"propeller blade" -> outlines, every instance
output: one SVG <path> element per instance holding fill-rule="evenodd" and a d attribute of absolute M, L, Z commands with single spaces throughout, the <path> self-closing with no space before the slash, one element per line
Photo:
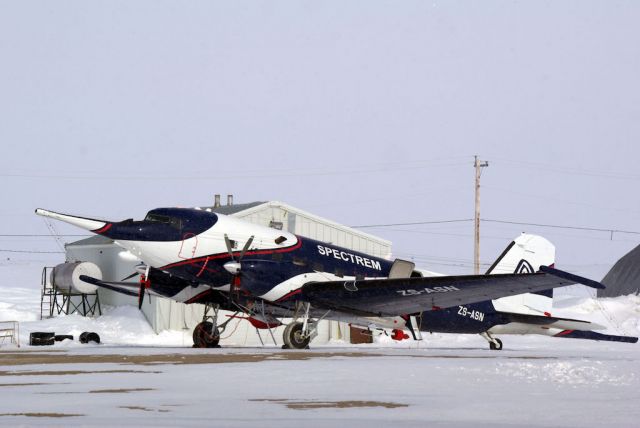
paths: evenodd
<path fill-rule="evenodd" d="M 134 278 L 132 277 L 136 276 L 140 274 L 137 272 L 135 272 L 131 274 L 121 280 L 123 282 L 128 280 L 129 279 Z"/>
<path fill-rule="evenodd" d="M 249 248 L 254 238 L 254 235 L 252 235 L 247 241 L 244 246 L 239 256 L 238 261 L 239 262 L 241 261 L 244 256 L 246 252 Z"/>
<path fill-rule="evenodd" d="M 145 277 L 146 279 L 149 275 L 149 272 L 150 266 L 143 264 L 145 263 L 140 263 L 135 266 L 135 272 L 124 278 L 120 281 L 125 281 L 132 278 L 137 275 L 141 275 Z"/>
<path fill-rule="evenodd" d="M 231 260 L 234 260 L 231 242 L 229 239 L 227 234 L 224 234 L 224 236 L 226 247 L 230 256 Z"/>
<path fill-rule="evenodd" d="M 138 297 L 138 307 L 140 311 L 144 300 L 145 290 L 145 286 L 144 282 L 141 282 L 140 285 Z"/>

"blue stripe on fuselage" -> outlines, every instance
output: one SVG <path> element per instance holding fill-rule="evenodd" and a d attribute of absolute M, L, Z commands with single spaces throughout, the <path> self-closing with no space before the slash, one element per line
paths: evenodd
<path fill-rule="evenodd" d="M 392 265 L 390 261 L 307 238 L 298 237 L 298 243 L 290 247 L 247 251 L 242 261 L 241 288 L 257 296 L 264 294 L 280 283 L 297 275 L 315 272 L 325 272 L 341 276 L 364 277 L 387 277 Z M 219 253 L 188 260 L 165 266 L 161 269 L 188 280 L 209 284 L 213 286 L 221 286 L 229 283 L 231 276 L 223 267 L 232 258 L 226 253 Z"/>

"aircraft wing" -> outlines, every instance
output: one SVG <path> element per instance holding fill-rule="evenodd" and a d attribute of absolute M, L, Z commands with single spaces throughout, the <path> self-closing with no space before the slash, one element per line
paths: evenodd
<path fill-rule="evenodd" d="M 123 294 L 135 297 L 139 296 L 140 283 L 124 282 L 119 282 L 105 281 L 101 280 L 88 276 L 84 275 L 80 275 L 79 279 L 83 281 L 97 286 L 103 288 L 107 289 Z M 167 297 L 155 292 L 152 289 L 148 288 L 144 290 L 147 294 L 160 297 Z"/>
<path fill-rule="evenodd" d="M 414 278 L 374 279 L 347 281 L 313 282 L 303 285 L 300 298 L 316 307 L 344 312 L 362 316 L 393 316 L 409 314 L 490 300 L 512 295 L 542 291 L 578 283 L 597 288 L 605 288 L 600 283 L 548 267 L 544 267 L 544 271 L 530 274 L 510 274 L 430 277 Z"/>

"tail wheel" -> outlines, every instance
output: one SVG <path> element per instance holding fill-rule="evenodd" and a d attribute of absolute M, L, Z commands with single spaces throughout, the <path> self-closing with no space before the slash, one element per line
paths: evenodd
<path fill-rule="evenodd" d="M 194 347 L 201 348 L 212 348 L 219 347 L 220 335 L 217 327 L 212 331 L 213 325 L 211 322 L 206 321 L 198 324 L 194 329 L 193 333 L 193 337 Z"/>
<path fill-rule="evenodd" d="M 500 339 L 496 338 L 494 343 L 493 341 L 489 343 L 491 351 L 492 350 L 502 350 L 503 346 L 502 342 Z"/>
<path fill-rule="evenodd" d="M 283 336 L 284 343 L 291 349 L 307 349 L 311 339 L 312 338 L 303 336 L 303 323 L 299 322 L 293 322 L 288 324 L 284 331 Z"/>

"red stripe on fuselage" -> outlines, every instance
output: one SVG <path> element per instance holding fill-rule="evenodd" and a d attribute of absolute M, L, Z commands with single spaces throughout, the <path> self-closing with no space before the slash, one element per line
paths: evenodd
<path fill-rule="evenodd" d="M 293 295 L 300 294 L 302 290 L 303 289 L 299 288 L 290 292 L 282 297 L 276 300 L 276 302 L 280 302 L 284 301 L 289 298 L 293 296 Z"/>
<path fill-rule="evenodd" d="M 92 232 L 97 234 L 101 234 L 105 232 L 111 228 L 112 227 L 112 223 L 111 223 L 106 224 L 106 225 L 99 229 L 93 230 Z"/>
<path fill-rule="evenodd" d="M 570 334 L 575 331 L 573 330 L 565 330 L 555 335 L 556 337 L 558 336 L 562 336 Z"/>
<path fill-rule="evenodd" d="M 159 268 L 160 269 L 167 269 L 188 264 L 192 264 L 209 259 L 218 259 L 222 258 L 229 257 L 229 252 L 214 254 L 186 260 L 169 264 Z M 269 254 L 290 252 L 300 248 L 302 244 L 302 240 L 298 236 L 298 243 L 290 247 L 275 249 L 267 249 L 263 250 L 247 251 L 244 256 L 253 255 Z M 242 252 L 238 251 L 233 253 L 234 256 L 237 256 Z"/>

